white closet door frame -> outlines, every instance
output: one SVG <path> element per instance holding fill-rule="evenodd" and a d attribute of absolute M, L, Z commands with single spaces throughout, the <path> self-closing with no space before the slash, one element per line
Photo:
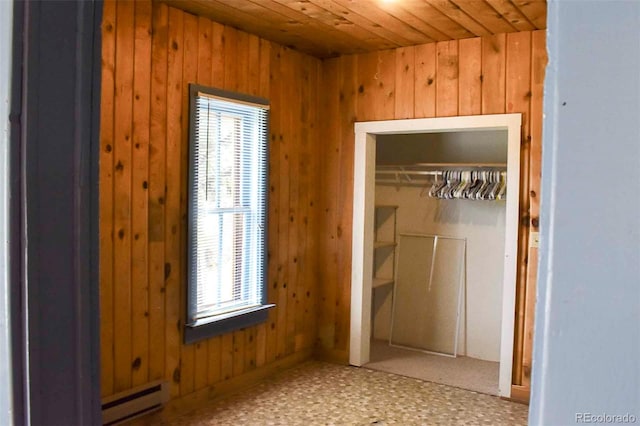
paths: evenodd
<path fill-rule="evenodd" d="M 350 342 L 350 365 L 361 366 L 369 362 L 370 347 L 372 281 L 371 272 L 373 263 L 375 175 L 375 153 L 376 135 L 456 132 L 480 130 L 507 130 L 507 192 L 505 226 L 505 246 L 503 284 L 499 382 L 499 396 L 510 397 L 515 313 L 515 289 L 516 283 L 519 211 L 521 114 L 486 115 L 362 122 L 355 123 L 354 188 L 353 207 L 351 309 Z"/>

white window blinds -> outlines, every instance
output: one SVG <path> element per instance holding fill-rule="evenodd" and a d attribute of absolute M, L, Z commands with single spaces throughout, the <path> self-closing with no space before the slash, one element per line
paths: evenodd
<path fill-rule="evenodd" d="M 197 91 L 192 105 L 189 207 L 189 298 L 187 323 L 191 325 L 225 318 L 262 306 L 265 302 L 265 248 L 267 177 L 268 168 L 267 147 L 268 105 L 258 104 L 242 100 L 229 99 Z"/>

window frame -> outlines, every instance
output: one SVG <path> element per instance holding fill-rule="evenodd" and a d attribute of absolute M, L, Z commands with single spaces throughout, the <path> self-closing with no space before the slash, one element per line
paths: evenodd
<path fill-rule="evenodd" d="M 259 324 L 267 321 L 269 309 L 276 306 L 268 303 L 267 292 L 268 250 L 269 172 L 269 114 L 264 129 L 265 156 L 264 201 L 263 221 L 262 226 L 264 235 L 261 249 L 264 261 L 262 267 L 262 283 L 255 283 L 261 287 L 261 298 L 260 305 L 234 311 L 199 320 L 190 325 L 190 316 L 193 304 L 198 303 L 192 300 L 193 288 L 197 285 L 194 276 L 191 259 L 197 252 L 194 239 L 194 222 L 195 216 L 191 210 L 193 196 L 194 172 L 196 165 L 195 138 L 196 134 L 197 97 L 199 92 L 231 102 L 250 104 L 269 108 L 270 104 L 267 99 L 245 94 L 200 85 L 191 83 L 189 87 L 189 137 L 188 180 L 187 195 L 188 199 L 187 226 L 187 270 L 186 301 L 184 321 L 184 343 L 188 344 L 243 328 Z"/>

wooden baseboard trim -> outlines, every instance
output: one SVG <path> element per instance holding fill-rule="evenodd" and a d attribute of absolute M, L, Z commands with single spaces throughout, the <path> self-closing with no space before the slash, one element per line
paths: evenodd
<path fill-rule="evenodd" d="M 170 421 L 184 414 L 204 406 L 208 403 L 226 398 L 246 389 L 258 384 L 263 380 L 303 362 L 312 359 L 313 351 L 309 349 L 285 357 L 263 367 L 233 378 L 215 384 L 211 386 L 181 397 L 172 400 L 160 411 L 145 417 L 140 418 L 130 424 L 133 425 L 155 425 L 163 422 L 170 423 Z"/>
<path fill-rule="evenodd" d="M 511 398 L 502 398 L 504 399 L 528 405 L 530 400 L 530 387 L 527 387 L 519 385 L 512 385 L 511 390 Z"/>
<path fill-rule="evenodd" d="M 329 350 L 321 348 L 317 348 L 314 354 L 314 358 L 320 361 L 327 362 L 340 365 L 349 365 L 349 356 L 348 352 L 335 350 Z"/>

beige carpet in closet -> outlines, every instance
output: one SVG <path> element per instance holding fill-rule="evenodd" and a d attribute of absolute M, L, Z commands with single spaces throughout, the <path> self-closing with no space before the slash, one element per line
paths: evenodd
<path fill-rule="evenodd" d="M 452 386 L 491 395 L 498 395 L 499 362 L 485 361 L 467 357 L 459 357 L 455 358 L 428 354 L 421 352 L 388 346 L 388 341 L 372 340 L 370 362 L 363 367 L 367 368 Z"/>

